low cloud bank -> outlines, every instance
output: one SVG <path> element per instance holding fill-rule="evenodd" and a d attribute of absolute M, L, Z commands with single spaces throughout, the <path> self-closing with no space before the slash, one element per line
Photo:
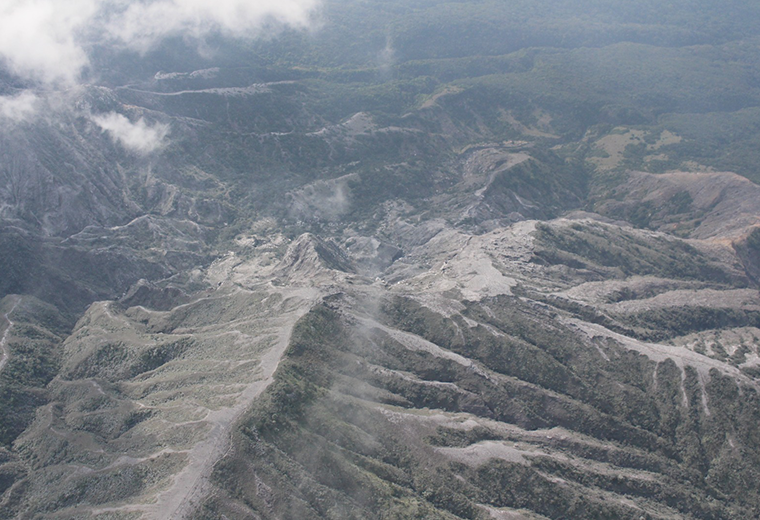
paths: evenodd
<path fill-rule="evenodd" d="M 131 47 L 141 51 L 147 50 L 165 37 L 180 34 L 200 38 L 212 32 L 221 32 L 234 37 L 249 37 L 257 34 L 266 23 L 274 22 L 299 27 L 308 26 L 310 14 L 317 4 L 316 0 L 156 0 L 148 3 L 136 2 L 131 4 L 110 23 L 109 32 Z"/>
<path fill-rule="evenodd" d="M 178 35 L 200 38 L 212 33 L 220 33 L 240 38 L 256 37 L 267 24 L 274 22 L 299 27 L 308 25 L 311 14 L 320 0 L 0 0 L 0 60 L 10 72 L 18 77 L 47 84 L 64 85 L 76 84 L 83 70 L 88 66 L 87 45 L 94 43 L 126 47 L 144 53 L 165 38 Z"/>
<path fill-rule="evenodd" d="M 88 59 L 80 40 L 81 32 L 97 14 L 99 6 L 97 0 L 0 0 L 0 56 L 11 73 L 21 78 L 47 83 L 73 83 L 87 64 Z"/>
<path fill-rule="evenodd" d="M 16 122 L 27 120 L 36 113 L 40 100 L 35 94 L 26 91 L 14 96 L 0 96 L 0 121 L 4 120 Z"/>

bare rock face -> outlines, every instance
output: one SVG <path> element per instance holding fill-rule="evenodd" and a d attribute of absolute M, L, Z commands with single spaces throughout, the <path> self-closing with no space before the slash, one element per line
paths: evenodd
<path fill-rule="evenodd" d="M 111 146 L 90 123 L 70 116 L 59 122 L 38 121 L 31 123 L 4 126 L 0 138 L 0 147 L 3 151 L 0 173 L 3 188 L 0 194 L 3 219 L 15 219 L 32 226 L 48 237 L 74 233 L 91 224 L 114 225 L 137 215 L 138 208 L 127 195 L 127 186 L 121 170 L 102 150 Z M 64 131 L 59 125 L 65 125 Z"/>
<path fill-rule="evenodd" d="M 158 311 L 167 311 L 177 306 L 188 302 L 190 298 L 183 290 L 176 287 L 160 287 L 144 279 L 141 279 L 131 287 L 127 293 L 119 300 L 120 306 L 129 307 L 139 306 Z"/>
<path fill-rule="evenodd" d="M 565 164 L 557 162 L 556 157 L 530 156 L 530 150 L 516 151 L 509 146 L 491 144 L 465 151 L 461 160 L 462 180 L 460 187 L 464 192 L 463 197 L 448 202 L 456 207 L 462 224 L 477 225 L 479 230 L 490 230 L 515 222 L 528 219 L 545 220 L 580 206 L 586 190 L 584 178 Z"/>
<path fill-rule="evenodd" d="M 359 267 L 359 269 L 370 274 L 380 273 L 404 255 L 403 250 L 393 245 L 383 242 L 373 237 L 354 236 L 347 239 L 344 245 L 346 252 Z"/>
<path fill-rule="evenodd" d="M 288 248 L 284 257 L 275 271 L 277 276 L 287 280 L 291 283 L 309 283 L 319 280 L 333 272 L 352 273 L 356 271 L 350 259 L 342 249 L 331 241 L 321 239 L 310 234 L 304 234 L 293 241 Z"/>

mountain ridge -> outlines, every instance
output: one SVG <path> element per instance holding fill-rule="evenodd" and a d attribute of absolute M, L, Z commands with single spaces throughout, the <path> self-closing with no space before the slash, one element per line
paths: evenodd
<path fill-rule="evenodd" d="M 746 519 L 760 515 L 758 389 L 760 374 L 760 193 L 757 186 L 756 8 L 742 4 L 741 14 L 709 0 L 698 9 L 638 2 L 639 10 L 590 1 L 580 17 L 568 2 L 517 3 L 416 1 L 365 2 L 325 1 L 318 31 L 283 29 L 273 37 L 243 41 L 208 35 L 215 54 L 200 56 L 181 38 L 167 40 L 143 55 L 93 46 L 91 86 L 34 91 L 41 113 L 0 126 L 0 313 L 6 317 L 0 347 L 0 515 L 10 518 L 299 518 L 549 518 Z"/>

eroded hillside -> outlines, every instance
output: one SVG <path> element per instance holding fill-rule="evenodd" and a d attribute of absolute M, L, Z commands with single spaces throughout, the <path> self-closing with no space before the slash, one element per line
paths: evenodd
<path fill-rule="evenodd" d="M 37 91 L 35 117 L 0 119 L 0 514 L 3 518 L 198 519 L 530 518 L 733 519 L 760 516 L 760 189 L 757 185 L 757 7 L 709 2 L 696 12 L 679 2 L 631 9 L 590 1 L 579 18 L 574 2 L 329 1 L 314 31 L 283 29 L 273 37 L 241 41 L 213 37 L 206 55 L 177 39 L 142 55 L 100 48 L 92 57 L 93 84 Z M 129 141 L 112 133 L 108 117 L 153 136 L 155 143 Z M 1 74 L 0 96 L 14 95 L 25 86 Z"/>

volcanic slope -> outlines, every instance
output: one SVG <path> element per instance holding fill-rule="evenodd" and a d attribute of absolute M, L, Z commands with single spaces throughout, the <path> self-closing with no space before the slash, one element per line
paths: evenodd
<path fill-rule="evenodd" d="M 565 518 L 737 518 L 757 515 L 757 489 L 751 484 L 757 461 L 758 386 L 756 372 L 760 318 L 758 294 L 731 245 L 680 239 L 663 233 L 612 224 L 586 214 L 583 218 L 520 222 L 482 235 L 468 235 L 439 222 L 411 223 L 397 217 L 385 228 L 407 253 L 372 282 L 350 277 L 299 322 L 272 386 L 244 417 L 234 435 L 231 448 L 210 477 L 214 487 L 197 517 L 306 518 Z"/>
<path fill-rule="evenodd" d="M 577 2 L 324 1 L 324 26 L 307 36 L 297 30 L 249 43 L 224 42 L 210 57 L 179 37 L 144 56 L 102 53 L 92 57 L 93 75 L 104 83 L 59 92 L 39 91 L 40 117 L 0 125 L 0 327 L 0 518 L 335 518 L 657 518 L 724 519 L 760 517 L 760 401 L 760 253 L 758 164 L 758 6 L 747 2 L 702 2 L 698 11 L 682 2 L 590 3 L 580 17 Z M 113 114 L 171 131 L 151 155 L 132 152 L 97 125 L 93 116 Z M 17 94 L 1 71 L 0 95 Z"/>
<path fill-rule="evenodd" d="M 206 290 L 189 296 L 145 285 L 120 301 L 93 303 L 64 344 L 62 368 L 49 386 L 50 401 L 15 443 L 27 471 L 3 494 L 3 509 L 20 517 L 104 518 L 561 518 L 569 514 L 582 518 L 731 518 L 756 516 L 760 497 L 752 476 L 758 466 L 760 295 L 731 239 L 683 239 L 658 231 L 639 229 L 589 213 L 543 221 L 522 221 L 482 233 L 390 204 L 374 236 L 346 235 L 329 239 L 306 234 L 292 240 L 277 234 L 239 236 L 232 250 L 205 270 Z M 462 200 L 455 188 L 451 201 Z"/>
<path fill-rule="evenodd" d="M 101 514 L 133 516 L 140 513 L 152 518 L 182 517 L 205 492 L 206 479 L 214 463 L 226 450 L 231 430 L 237 419 L 267 386 L 289 341 L 291 326 L 309 309 L 319 294 L 318 290 L 263 287 L 248 291 L 237 287 L 219 287 L 169 311 L 159 311 L 136 305 L 125 309 L 114 302 L 99 302 L 92 305 L 63 346 L 65 360 L 58 376 L 48 385 L 50 403 L 38 410 L 34 424 L 15 442 L 18 452 L 33 454 L 32 472 L 21 488 L 8 490 L 4 506 L 20 513 L 29 507 L 38 514 L 77 518 Z"/>

